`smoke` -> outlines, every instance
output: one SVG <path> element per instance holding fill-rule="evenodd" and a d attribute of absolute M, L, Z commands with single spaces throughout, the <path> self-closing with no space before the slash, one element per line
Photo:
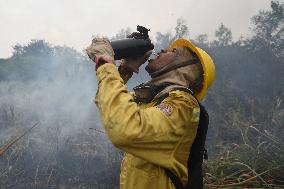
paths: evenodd
<path fill-rule="evenodd" d="M 35 41 L 28 45 L 23 52 L 15 52 L 14 56 L 1 65 L 1 71 L 8 69 L 8 64 L 17 66 L 14 71 L 5 75 L 1 72 L 1 77 L 6 78 L 0 82 L 0 139 L 2 147 L 19 136 L 36 122 L 41 122 L 23 138 L 10 148 L 0 159 L 0 171 L 10 176 L 4 178 L 2 174 L 0 185 L 6 186 L 13 182 L 18 189 L 28 184 L 28 188 L 36 186 L 47 187 L 51 184 L 59 186 L 75 186 L 85 182 L 87 187 L 108 182 L 104 181 L 110 179 L 117 181 L 118 175 L 108 171 L 108 169 L 117 170 L 120 159 L 120 154 L 114 153 L 114 149 L 104 133 L 98 133 L 88 128 L 95 128 L 103 131 L 97 109 L 93 101 L 97 88 L 96 76 L 90 61 L 83 55 L 67 47 L 52 47 L 47 44 L 47 49 L 41 47 L 33 49 L 32 47 L 39 45 L 41 41 Z M 36 174 L 48 176 L 38 176 L 35 181 L 30 181 L 28 176 Z M 101 176 L 107 174 L 107 179 Z M 113 180 L 110 184 L 105 184 L 113 186 Z M 23 63 L 25 68 L 20 68 Z"/>
<path fill-rule="evenodd" d="M 48 123 L 60 123 L 64 127 L 69 127 L 65 130 L 73 130 L 77 128 L 81 128 L 85 126 L 90 118 L 97 119 L 97 113 L 95 110 L 95 106 L 92 100 L 96 90 L 96 86 L 95 73 L 87 72 L 78 73 L 77 75 L 73 75 L 67 72 L 68 67 L 61 67 L 62 70 L 56 70 L 56 73 L 48 73 L 48 77 L 36 78 L 31 81 L 16 81 L 0 82 L 0 93 L 1 97 L 0 102 L 2 106 L 2 115 L 5 119 L 1 119 L 4 127 L 13 126 L 8 124 L 14 124 L 14 126 L 21 127 L 35 121 L 41 121 L 41 127 L 51 126 Z M 44 75 L 42 71 L 40 75 Z M 68 63 L 64 64 L 68 66 Z"/>

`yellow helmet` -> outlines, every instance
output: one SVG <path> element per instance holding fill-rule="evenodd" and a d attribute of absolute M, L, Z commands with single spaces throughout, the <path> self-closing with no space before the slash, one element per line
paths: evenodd
<path fill-rule="evenodd" d="M 211 57 L 203 50 L 197 47 L 191 42 L 185 39 L 180 38 L 180 39 L 175 40 L 170 46 L 171 48 L 175 48 L 179 46 L 184 46 L 189 48 L 194 52 L 195 52 L 200 60 L 203 70 L 203 79 L 202 86 L 198 93 L 195 94 L 196 98 L 200 101 L 203 99 L 209 87 L 211 86 L 215 79 L 215 66 L 213 61 Z"/>

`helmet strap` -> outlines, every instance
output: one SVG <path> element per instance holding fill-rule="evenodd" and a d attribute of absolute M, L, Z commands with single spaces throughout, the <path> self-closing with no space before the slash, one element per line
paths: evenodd
<path fill-rule="evenodd" d="M 148 74 L 152 77 L 150 78 L 152 78 L 156 77 L 170 71 L 174 70 L 178 68 L 183 67 L 194 64 L 197 64 L 198 63 L 198 59 L 192 59 L 184 62 L 182 62 L 178 64 L 169 64 L 169 66 L 166 66 L 159 70 L 155 72 L 151 73 Z"/>

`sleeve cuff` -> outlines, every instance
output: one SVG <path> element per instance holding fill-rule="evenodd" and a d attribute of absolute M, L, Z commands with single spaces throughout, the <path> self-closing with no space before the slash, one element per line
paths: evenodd
<path fill-rule="evenodd" d="M 111 63 L 106 63 L 102 65 L 97 69 L 96 75 L 97 74 L 98 81 L 102 81 L 103 79 L 109 75 L 111 75 L 113 77 L 117 78 L 123 82 L 122 78 L 121 78 L 119 73 L 115 65 Z"/>

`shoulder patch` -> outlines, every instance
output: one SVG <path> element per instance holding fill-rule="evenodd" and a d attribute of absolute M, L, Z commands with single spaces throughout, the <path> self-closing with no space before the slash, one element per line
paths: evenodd
<path fill-rule="evenodd" d="M 171 115 L 173 111 L 173 107 L 169 104 L 165 103 L 163 103 L 156 106 L 156 108 L 157 108 L 162 112 L 168 116 L 170 116 Z"/>
<path fill-rule="evenodd" d="M 200 116 L 200 108 L 199 107 L 195 107 L 194 109 L 193 107 L 192 113 L 191 122 L 199 122 Z"/>

